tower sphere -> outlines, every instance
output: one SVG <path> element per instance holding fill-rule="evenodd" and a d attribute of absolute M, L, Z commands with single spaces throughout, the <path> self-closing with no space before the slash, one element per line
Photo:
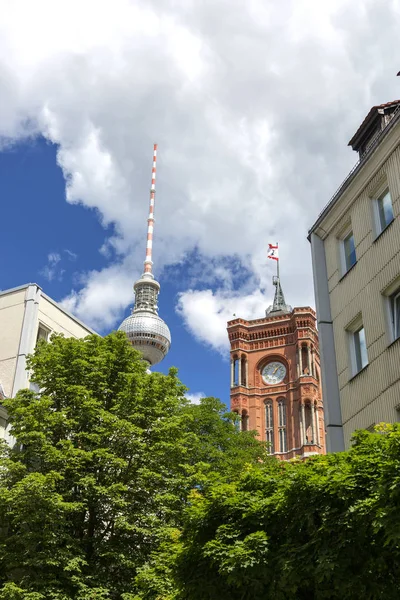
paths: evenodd
<path fill-rule="evenodd" d="M 165 322 L 155 313 L 144 311 L 142 312 L 134 312 L 125 319 L 120 326 L 119 330 L 124 331 L 133 347 L 138 350 L 143 354 L 143 358 L 152 365 L 159 363 L 164 359 L 169 350 L 171 342 L 171 337 L 169 329 Z"/>

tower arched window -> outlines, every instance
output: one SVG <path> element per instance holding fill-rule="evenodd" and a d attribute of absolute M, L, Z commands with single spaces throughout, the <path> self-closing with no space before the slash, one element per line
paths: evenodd
<path fill-rule="evenodd" d="M 239 385 L 239 360 L 237 356 L 234 356 L 232 360 L 232 386 L 235 387 Z"/>
<path fill-rule="evenodd" d="M 249 416 L 246 410 L 244 410 L 242 411 L 241 420 L 241 431 L 248 431 L 248 424 Z"/>
<path fill-rule="evenodd" d="M 247 386 L 247 361 L 245 356 L 242 356 L 240 360 L 241 360 L 241 378 L 240 385 L 241 385 L 245 387 Z"/>
<path fill-rule="evenodd" d="M 314 444 L 313 417 L 311 403 L 312 402 L 307 402 L 305 405 L 305 442 L 308 444 Z"/>
<path fill-rule="evenodd" d="M 271 455 L 274 451 L 274 436 L 273 413 L 273 408 L 272 401 L 267 401 L 265 404 L 265 412 L 266 434 L 266 442 L 268 443 L 267 452 Z"/>
<path fill-rule="evenodd" d="M 287 442 L 286 419 L 286 404 L 285 399 L 281 398 L 278 401 L 278 422 L 279 444 L 279 452 L 287 452 Z"/>
<path fill-rule="evenodd" d="M 241 428 L 241 423 L 240 418 L 238 418 L 235 422 L 235 426 L 238 432 Z M 239 417 L 239 412 L 236 410 L 234 410 L 233 413 L 234 413 Z"/>
<path fill-rule="evenodd" d="M 302 355 L 301 359 L 302 367 L 302 374 L 309 374 L 308 361 L 308 352 L 307 345 L 302 345 L 301 350 Z"/>

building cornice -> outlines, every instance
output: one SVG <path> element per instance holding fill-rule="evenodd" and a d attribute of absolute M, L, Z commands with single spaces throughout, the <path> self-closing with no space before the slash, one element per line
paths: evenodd
<path fill-rule="evenodd" d="M 286 315 L 264 317 L 259 319 L 251 320 L 247 320 L 240 318 L 235 319 L 227 322 L 227 329 L 242 326 L 249 328 L 272 325 L 275 326 L 279 323 L 286 323 L 293 322 L 297 316 L 306 315 L 310 315 L 314 318 L 316 318 L 316 312 L 310 307 L 295 307 L 292 312 Z"/>

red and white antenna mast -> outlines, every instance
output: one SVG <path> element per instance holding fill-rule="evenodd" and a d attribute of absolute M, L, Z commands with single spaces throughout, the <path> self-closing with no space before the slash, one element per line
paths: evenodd
<path fill-rule="evenodd" d="M 146 256 L 144 263 L 144 272 L 134 284 L 135 302 L 132 312 L 120 325 L 119 330 L 124 331 L 133 347 L 140 351 L 147 362 L 151 365 L 157 364 L 165 357 L 169 350 L 171 342 L 171 336 L 168 326 L 158 315 L 158 297 L 160 289 L 160 285 L 154 278 L 152 271 L 152 253 L 154 222 L 155 188 L 156 172 L 157 144 L 153 145 L 153 159 L 150 195 L 150 202 L 147 233 Z"/>
<path fill-rule="evenodd" d="M 146 257 L 144 263 L 144 273 L 152 274 L 152 247 L 153 243 L 154 221 L 155 192 L 156 170 L 157 148 L 157 144 L 154 144 L 153 149 L 153 156 L 152 175 L 150 193 L 150 200 L 149 215 L 147 220 L 148 226 L 147 230 L 147 234 Z"/>

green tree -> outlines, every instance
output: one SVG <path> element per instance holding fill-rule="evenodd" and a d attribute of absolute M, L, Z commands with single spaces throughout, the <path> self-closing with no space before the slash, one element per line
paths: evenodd
<path fill-rule="evenodd" d="M 183 532 L 171 539 L 153 558 L 153 572 L 160 566 L 170 576 L 169 598 L 176 600 L 283 600 L 329 599 L 352 600 L 360 598 L 373 600 L 383 598 L 391 600 L 399 598 L 400 578 L 398 567 L 400 560 L 400 425 L 381 425 L 376 433 L 361 431 L 355 434 L 353 447 L 347 452 L 311 458 L 305 462 L 268 460 L 261 465 L 250 466 L 236 481 L 217 483 L 199 493 L 193 494 L 186 516 Z M 155 599 L 158 595 L 143 592 L 142 598 Z"/>
<path fill-rule="evenodd" d="M 104 337 L 89 336 L 83 340 L 53 336 L 50 344 L 40 343 L 27 365 L 40 392 L 24 390 L 4 403 L 9 413 L 16 444 L 12 450 L 3 446 L 0 469 L 0 599 L 15 600 L 118 598 L 127 600 L 133 597 L 135 576 L 175 527 L 182 525 L 182 516 L 191 488 L 204 492 L 218 477 L 233 481 L 246 463 L 255 464 L 263 455 L 264 447 L 251 436 L 236 433 L 233 415 L 224 414 L 223 405 L 215 399 L 206 399 L 201 406 L 191 406 L 185 398 L 186 389 L 178 379 L 174 368 L 167 376 L 157 373 L 147 374 L 145 364 L 121 332 Z"/>

